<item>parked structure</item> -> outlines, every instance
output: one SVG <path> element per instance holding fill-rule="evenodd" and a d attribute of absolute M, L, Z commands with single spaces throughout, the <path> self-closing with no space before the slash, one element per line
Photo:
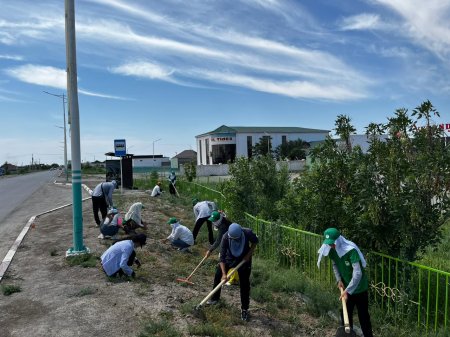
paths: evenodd
<path fill-rule="evenodd" d="M 225 164 L 230 161 L 233 162 L 237 156 L 252 157 L 252 149 L 254 145 L 260 142 L 261 138 L 270 137 L 271 150 L 286 142 L 301 139 L 307 142 L 324 140 L 330 131 L 328 130 L 313 129 L 297 127 L 230 127 L 223 125 L 212 131 L 196 136 L 197 150 L 197 165 Z"/>
<path fill-rule="evenodd" d="M 197 161 L 197 152 L 196 152 L 192 150 L 184 150 L 172 158 L 171 159 L 171 168 L 178 168 L 183 165 L 187 163 L 193 162 L 196 163 Z"/>

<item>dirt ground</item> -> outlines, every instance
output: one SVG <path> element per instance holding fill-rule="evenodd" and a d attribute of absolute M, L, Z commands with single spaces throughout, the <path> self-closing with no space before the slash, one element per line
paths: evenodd
<path fill-rule="evenodd" d="M 99 232 L 94 222 L 90 200 L 83 202 L 84 243 L 97 259 L 95 267 L 69 266 L 64 254 L 72 245 L 72 208 L 68 207 L 39 217 L 24 239 L 0 285 L 17 285 L 22 290 L 9 296 L 0 294 L 0 337 L 59 336 L 138 336 L 149 321 L 159 321 L 165 317 L 180 332 L 180 336 L 195 336 L 188 333 L 188 325 L 205 323 L 189 309 L 201 301 L 211 289 L 217 257 L 211 257 L 193 278 L 195 285 L 187 286 L 176 282 L 176 278 L 187 276 L 202 258 L 206 248 L 206 228 L 201 229 L 203 241 L 186 253 L 179 252 L 158 241 L 169 234 L 170 228 L 166 223 L 169 216 L 175 216 L 192 229 L 194 221 L 191 208 L 169 201 L 170 196 L 166 195 L 161 198 L 153 198 L 141 191 L 126 191 L 123 196 L 116 192 L 113 197 L 121 212 L 125 213 L 132 202 L 141 201 L 145 206 L 142 215 L 148 226 L 144 231 L 149 238 L 145 247 L 137 249 L 137 255 L 143 263 L 141 269 L 136 269 L 136 279 L 109 280 L 102 271 L 98 257 L 110 246 L 112 241 L 97 239 Z M 242 336 L 273 337 L 277 326 L 282 327 L 289 323 L 277 321 L 252 300 L 250 305 L 251 321 L 246 324 L 237 319 L 230 320 Z M 334 336 L 334 331 L 324 327 L 320 319 L 302 315 L 302 328 L 297 329 L 291 336 Z M 239 318 L 239 287 L 226 287 L 221 298 L 229 305 L 232 315 Z M 70 187 L 53 185 L 45 188 L 57 194 L 71 195 Z M 92 189 L 99 180 L 83 178 L 83 182 Z M 84 198 L 89 196 L 83 192 Z"/>

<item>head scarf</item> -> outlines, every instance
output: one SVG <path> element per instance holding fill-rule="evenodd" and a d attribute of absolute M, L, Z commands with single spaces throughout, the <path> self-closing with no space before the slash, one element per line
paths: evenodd
<path fill-rule="evenodd" d="M 125 221 L 132 220 L 138 225 L 140 226 L 142 222 L 141 215 L 141 211 L 143 207 L 143 205 L 141 202 L 137 202 L 137 203 L 132 204 L 129 210 L 126 214 L 125 217 Z"/>
<path fill-rule="evenodd" d="M 354 249 L 358 252 L 363 268 L 365 268 L 367 264 L 365 259 L 362 253 L 356 244 L 346 239 L 341 235 L 335 240 L 335 249 L 337 254 L 340 258 L 350 251 L 350 250 Z M 328 256 L 329 252 L 330 252 L 331 246 L 327 244 L 322 244 L 321 248 L 317 251 L 319 255 L 317 265 L 320 269 L 320 263 L 323 256 Z"/>
<path fill-rule="evenodd" d="M 229 228 L 228 233 L 228 237 L 230 250 L 233 256 L 236 257 L 240 257 L 244 249 L 245 243 L 245 235 L 240 225 L 236 223 L 232 223 Z"/>

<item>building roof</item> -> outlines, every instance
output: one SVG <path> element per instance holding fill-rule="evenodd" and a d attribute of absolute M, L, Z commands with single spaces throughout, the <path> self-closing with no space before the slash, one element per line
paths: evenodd
<path fill-rule="evenodd" d="M 197 152 L 193 150 L 184 150 L 172 158 L 187 159 L 196 159 L 197 157 Z"/>
<path fill-rule="evenodd" d="M 212 134 L 225 133 L 265 133 L 263 132 L 272 133 L 328 133 L 331 131 L 329 130 L 316 129 L 297 127 L 257 127 L 235 126 L 229 126 L 223 125 L 218 128 L 212 131 L 197 136 L 195 137 L 200 137 Z"/>

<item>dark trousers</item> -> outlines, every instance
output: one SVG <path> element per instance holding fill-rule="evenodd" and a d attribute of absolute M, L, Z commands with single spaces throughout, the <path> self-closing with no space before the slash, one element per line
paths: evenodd
<path fill-rule="evenodd" d="M 248 310 L 249 306 L 250 296 L 250 285 L 251 263 L 244 263 L 238 270 L 239 277 L 240 291 L 241 305 L 241 309 Z M 213 289 L 221 282 L 222 275 L 222 271 L 219 264 L 216 269 Z M 221 291 L 220 287 L 217 292 L 210 298 L 213 300 L 220 300 Z M 226 264 L 225 268 L 227 272 L 231 267 Z"/>
<path fill-rule="evenodd" d="M 373 337 L 372 328 L 370 317 L 368 309 L 368 291 L 366 291 L 358 294 L 348 295 L 347 305 L 347 309 L 348 313 L 350 326 L 353 328 L 353 312 L 356 305 L 356 307 L 358 312 L 358 316 L 361 327 L 364 337 Z"/>
<path fill-rule="evenodd" d="M 169 190 L 170 194 L 176 195 L 174 194 L 176 194 L 175 187 L 170 181 L 169 183 Z"/>
<path fill-rule="evenodd" d="M 208 239 L 210 244 L 212 245 L 214 242 L 214 238 L 213 234 L 212 223 L 208 220 L 209 216 L 203 218 L 199 218 L 195 223 L 193 234 L 194 241 L 195 241 L 199 231 L 205 221 L 206 221 L 208 230 Z"/>
<path fill-rule="evenodd" d="M 135 260 L 136 256 L 136 253 L 133 249 L 133 251 L 129 258 L 127 262 L 127 265 L 131 267 L 133 264 Z M 126 274 L 121 270 L 123 269 L 119 269 L 118 271 L 111 275 L 111 277 L 122 276 Z"/>
<path fill-rule="evenodd" d="M 107 204 L 105 199 L 104 196 L 98 197 L 92 196 L 92 202 L 94 217 L 95 221 L 97 225 L 100 225 L 101 221 L 99 218 L 98 213 L 100 209 L 100 211 L 102 216 L 102 220 L 106 217 L 107 213 Z"/>

